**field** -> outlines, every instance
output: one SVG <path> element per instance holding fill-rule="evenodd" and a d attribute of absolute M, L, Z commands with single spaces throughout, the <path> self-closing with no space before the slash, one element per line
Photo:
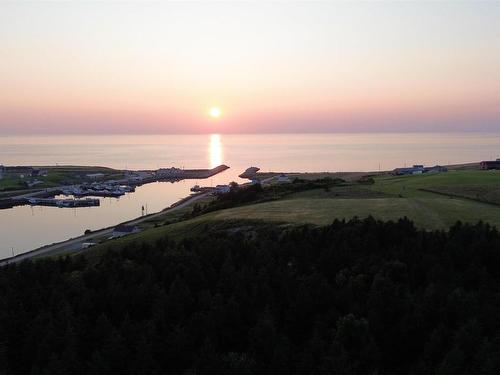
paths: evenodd
<path fill-rule="evenodd" d="M 46 171 L 43 175 L 31 176 L 16 172 L 13 173 L 7 172 L 0 181 L 0 196 L 5 196 L 14 195 L 15 192 L 22 193 L 63 185 L 68 185 L 80 183 L 89 180 L 85 176 L 90 173 L 102 173 L 105 175 L 104 179 L 118 179 L 123 178 L 123 174 L 119 171 L 103 167 L 69 166 L 54 166 L 50 167 L 35 167 L 38 169 Z M 39 183 L 30 187 L 28 183 L 39 180 Z"/>
<path fill-rule="evenodd" d="M 261 219 L 277 222 L 327 224 L 334 219 L 349 219 L 355 216 L 362 218 L 371 215 L 380 220 L 396 220 L 405 216 L 411 218 L 419 227 L 427 229 L 445 229 L 459 220 L 466 222 L 486 221 L 500 228 L 500 207 L 494 204 L 500 187 L 500 173 L 488 171 L 453 171 L 446 173 L 396 177 L 390 176 L 376 177 L 374 185 L 364 186 L 357 185 L 334 187 L 329 191 L 315 190 L 298 193 L 288 196 L 282 200 L 251 205 L 215 212 L 207 215 L 206 220 Z M 484 202 L 459 198 L 458 193 L 464 196 L 471 191 L 471 187 L 480 188 L 489 194 L 484 194 Z M 440 189 L 440 194 L 422 190 Z M 451 193 L 446 195 L 444 187 L 449 188 Z M 486 201 L 487 196 L 491 201 Z M 472 196 L 467 198 L 477 198 Z"/>
<path fill-rule="evenodd" d="M 445 230 L 458 221 L 475 223 L 480 220 L 487 222 L 500 228 L 500 205 L 456 197 L 456 194 L 470 191 L 470 186 L 480 186 L 485 191 L 492 191 L 500 187 L 500 173 L 480 171 L 454 171 L 449 173 L 397 177 L 387 176 L 375 178 L 375 183 L 371 185 L 351 185 L 305 191 L 288 195 L 279 200 L 247 205 L 216 211 L 191 219 L 167 224 L 180 219 L 189 209 L 156 219 L 156 227 L 152 228 L 152 222 L 145 226 L 143 232 L 106 243 L 95 249 L 99 251 L 131 241 L 153 241 L 167 235 L 173 238 L 180 239 L 210 231 L 227 230 L 243 230 L 270 222 L 283 226 L 307 224 L 325 225 L 336 219 L 364 218 L 370 215 L 381 220 L 397 220 L 403 217 L 409 217 L 418 227 L 431 230 L 436 229 Z M 420 190 L 436 189 L 441 188 L 440 194 Z M 452 194 L 446 196 L 445 186 Z"/>
<path fill-rule="evenodd" d="M 389 177 L 380 177 L 376 178 L 376 182 L 372 187 L 373 190 L 404 197 L 433 197 L 436 195 L 422 190 L 421 189 L 431 190 L 435 188 L 439 189 L 444 187 L 453 189 L 457 192 L 462 190 L 465 191 L 471 186 L 490 188 L 500 187 L 500 171 L 466 170 L 464 171 L 452 171 L 445 173 L 438 173 L 430 174 Z"/>
<path fill-rule="evenodd" d="M 20 179 L 5 175 L 1 180 L 0 178 L 0 191 L 4 191 L 17 190 L 25 188 L 25 187 Z"/>

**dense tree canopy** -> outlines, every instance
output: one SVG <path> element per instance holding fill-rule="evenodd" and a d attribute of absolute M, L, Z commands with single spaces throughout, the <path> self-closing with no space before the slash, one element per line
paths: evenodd
<path fill-rule="evenodd" d="M 164 239 L 154 244 L 132 244 L 118 251 L 109 251 L 97 261 L 81 257 L 25 262 L 0 269 L 0 374 L 364 374 L 500 374 L 500 235 L 486 224 L 456 225 L 447 232 L 418 231 L 408 220 L 384 223 L 368 219 L 340 222 L 321 228 L 305 227 L 285 230 L 270 226 L 253 232 L 231 231 L 212 233 L 180 243 Z"/>

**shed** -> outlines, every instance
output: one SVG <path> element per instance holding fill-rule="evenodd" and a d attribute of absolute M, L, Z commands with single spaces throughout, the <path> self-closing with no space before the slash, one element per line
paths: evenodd
<path fill-rule="evenodd" d="M 290 183 L 291 181 L 289 177 L 285 174 L 279 174 L 281 175 L 277 176 L 277 182 L 281 184 L 286 183 Z"/>
<path fill-rule="evenodd" d="M 222 194 L 230 192 L 230 186 L 228 185 L 217 185 L 215 188 L 215 192 L 218 194 Z"/>
<path fill-rule="evenodd" d="M 86 177 L 94 180 L 100 179 L 106 176 L 105 175 L 104 173 L 90 173 L 92 174 L 87 174 Z"/>
<path fill-rule="evenodd" d="M 480 164 L 480 168 L 484 170 L 500 170 L 500 160 L 498 159 L 494 161 L 482 161 Z"/>
<path fill-rule="evenodd" d="M 122 237 L 131 234 L 136 233 L 140 231 L 139 227 L 134 225 L 121 224 L 114 228 L 113 233 L 113 237 Z"/>

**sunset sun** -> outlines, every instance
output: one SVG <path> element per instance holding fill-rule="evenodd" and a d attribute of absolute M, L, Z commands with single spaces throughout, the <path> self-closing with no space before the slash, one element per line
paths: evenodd
<path fill-rule="evenodd" d="M 219 107 L 211 107 L 209 113 L 212 118 L 219 118 L 221 115 L 221 111 Z"/>

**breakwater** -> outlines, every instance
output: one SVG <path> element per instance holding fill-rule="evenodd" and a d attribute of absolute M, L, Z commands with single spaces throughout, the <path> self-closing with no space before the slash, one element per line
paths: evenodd
<path fill-rule="evenodd" d="M 168 180 L 172 179 L 174 180 L 189 179 L 205 179 L 211 177 L 230 168 L 226 165 L 220 165 L 216 167 L 211 169 L 190 169 L 170 168 L 166 168 L 158 169 L 155 173 L 155 177 L 162 180 L 164 179 Z"/>

